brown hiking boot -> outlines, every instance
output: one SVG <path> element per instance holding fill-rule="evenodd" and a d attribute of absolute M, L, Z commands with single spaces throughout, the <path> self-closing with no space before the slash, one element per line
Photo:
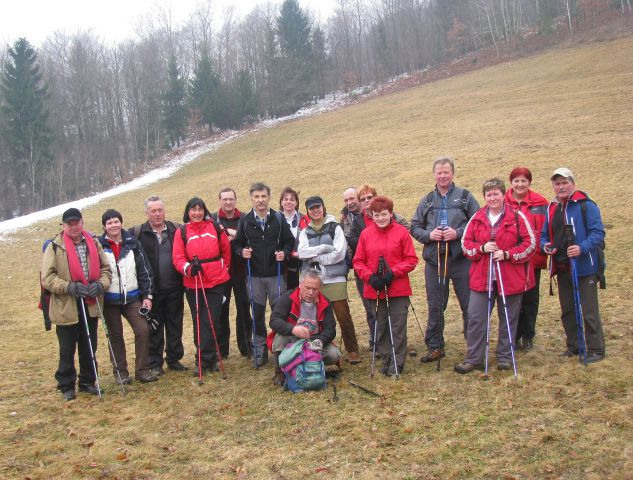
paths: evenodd
<path fill-rule="evenodd" d="M 476 369 L 480 369 L 481 367 L 479 366 L 464 362 L 465 363 L 456 364 L 454 367 L 454 371 L 457 373 L 462 374 L 466 374 Z"/>
<path fill-rule="evenodd" d="M 272 380 L 273 380 L 273 384 L 276 386 L 283 386 L 285 382 L 285 375 L 278 366 L 275 369 L 275 373 Z"/>
<path fill-rule="evenodd" d="M 420 362 L 423 363 L 429 363 L 437 361 L 440 357 L 443 358 L 445 357 L 445 353 L 444 349 L 438 348 L 440 349 L 435 349 L 431 350 L 425 355 L 421 357 Z"/>
<path fill-rule="evenodd" d="M 408 345 L 407 348 L 408 355 L 412 357 L 416 357 L 417 355 L 418 354 L 416 349 L 412 345 Z"/>
<path fill-rule="evenodd" d="M 348 356 L 348 360 L 351 365 L 355 365 L 360 363 L 361 361 L 361 359 L 358 352 L 349 352 Z"/>

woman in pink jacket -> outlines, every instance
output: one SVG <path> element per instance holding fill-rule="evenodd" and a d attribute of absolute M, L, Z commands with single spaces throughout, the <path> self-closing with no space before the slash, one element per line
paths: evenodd
<path fill-rule="evenodd" d="M 184 224 L 174 236 L 173 255 L 173 263 L 176 270 L 183 274 L 183 282 L 193 321 L 194 343 L 198 350 L 196 354 L 197 375 L 201 376 L 204 371 L 211 372 L 218 371 L 218 360 L 211 322 L 217 333 L 222 308 L 223 298 L 226 288 L 225 284 L 229 279 L 229 272 L 231 257 L 231 249 L 227 236 L 212 218 L 203 200 L 194 196 L 186 205 L 183 220 Z"/>
<path fill-rule="evenodd" d="M 367 212 L 371 214 L 373 219 L 361 233 L 354 258 L 353 265 L 358 276 L 364 283 L 363 297 L 377 302 L 377 345 L 383 364 L 382 373 L 388 376 L 402 373 L 407 353 L 407 319 L 409 298 L 412 293 L 408 275 L 417 266 L 418 260 L 408 229 L 394 221 L 393 208 L 393 201 L 386 196 L 375 196 L 367 208 Z M 389 308 L 396 362 L 394 365 L 392 348 L 387 316 Z"/>
<path fill-rule="evenodd" d="M 539 304 L 539 289 L 541 270 L 547 268 L 547 255 L 540 249 L 538 240 L 546 218 L 548 202 L 543 196 L 530 189 L 532 175 L 529 169 L 525 167 L 515 167 L 510 174 L 511 189 L 506 192 L 505 201 L 513 210 L 521 211 L 526 217 L 537 239 L 536 250 L 530 261 L 531 269 L 529 273 L 534 277 L 534 287 L 524 293 L 522 300 L 519 316 L 516 337 L 516 344 L 527 352 L 533 349 L 533 339 L 535 335 L 535 327 Z"/>
<path fill-rule="evenodd" d="M 462 238 L 462 248 L 465 256 L 471 260 L 469 276 L 470 293 L 468 311 L 467 344 L 467 354 L 463 363 L 455 365 L 455 372 L 463 374 L 482 367 L 485 355 L 488 318 L 497 299 L 499 321 L 497 351 L 497 369 L 502 370 L 512 369 L 512 360 L 510 338 L 514 338 L 523 293 L 533 287 L 534 279 L 530 272 L 529 260 L 536 248 L 536 241 L 534 233 L 524 214 L 519 211 L 514 211 L 504 200 L 505 186 L 502 180 L 494 178 L 485 182 L 482 189 L 486 205 L 471 218 L 464 231 Z M 502 305 L 501 292 L 502 287 L 505 295 L 506 308 Z M 507 309 L 508 314 L 508 324 L 503 311 Z M 507 328 L 509 322 L 510 336 Z"/>

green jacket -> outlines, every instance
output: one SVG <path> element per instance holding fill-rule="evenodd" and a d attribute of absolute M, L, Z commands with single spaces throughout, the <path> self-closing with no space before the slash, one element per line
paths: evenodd
<path fill-rule="evenodd" d="M 71 279 L 66 250 L 60 233 L 49 243 L 43 255 L 41 273 L 42 286 L 51 292 L 49 311 L 51 323 L 62 326 L 77 324 L 79 320 L 76 298 L 66 292 Z M 99 281 L 106 291 L 109 287 L 111 282 L 111 272 L 109 263 L 96 236 L 91 236 L 99 252 L 100 262 L 100 272 Z M 87 305 L 89 317 L 99 317 L 99 311 L 96 304 Z M 99 300 L 103 306 L 103 297 L 101 296 Z"/>

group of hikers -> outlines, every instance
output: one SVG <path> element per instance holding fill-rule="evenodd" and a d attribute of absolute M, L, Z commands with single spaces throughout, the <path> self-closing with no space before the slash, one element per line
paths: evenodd
<path fill-rule="evenodd" d="M 528 168 L 518 167 L 509 172 L 510 189 L 497 177 L 485 181 L 482 190 L 485 205 L 481 208 L 471 192 L 454 184 L 455 167 L 452 158 L 440 157 L 431 164 L 436 188 L 422 198 L 410 222 L 394 212 L 394 201 L 367 184 L 343 191 L 344 206 L 339 218 L 329 213 L 321 196 L 310 196 L 305 202 L 305 215 L 299 211 L 299 193 L 287 186 L 279 196 L 279 210 L 271 209 L 271 190 L 265 183 L 254 183 L 248 191 L 253 208 L 246 214 L 237 209 L 237 192 L 225 187 L 218 194 L 219 209 L 212 214 L 202 198 L 192 197 L 185 206 L 182 223 L 166 220 L 165 203 L 158 195 L 145 200 L 146 223 L 125 229 L 121 212 L 108 208 L 102 215 L 103 233 L 97 237 L 84 230 L 82 213 L 74 207 L 63 212 L 62 231 L 45 246 L 41 273 L 42 289 L 50 294 L 47 311 L 59 339 L 59 365 L 55 375 L 57 386 L 67 401 L 75 398 L 75 390 L 101 396 L 96 358 L 98 317 L 103 319 L 115 380 L 122 387 L 132 382 L 126 356 L 122 317 L 132 326 L 135 342 L 135 381 L 155 382 L 166 370 L 184 371 L 183 324 L 184 297 L 191 311 L 197 377 L 224 369 L 223 360 L 229 356 L 231 327 L 229 310 L 232 292 L 235 300 L 235 337 L 240 356 L 250 358 L 257 369 L 272 359 L 275 385 L 284 385 L 286 377 L 279 362 L 280 353 L 291 343 L 302 339 L 319 352 L 325 365 L 341 365 L 342 353 L 334 341 L 337 322 L 350 365 L 361 363 L 357 337 L 348 302 L 347 281 L 353 276 L 365 310 L 373 370 L 376 357 L 381 359 L 383 375 L 399 377 L 404 371 L 407 357 L 418 354 L 407 342 L 407 322 L 412 292 L 409 276 L 419 262 L 412 239 L 422 243 L 428 316 L 424 340 L 428 351 L 421 356 L 421 363 L 439 362 L 445 355 L 444 323 L 451 281 L 461 310 L 467 350 L 464 360 L 453 367 L 461 375 L 477 369 L 488 370 L 492 310 L 496 302 L 499 320 L 496 360 L 497 370 L 516 370 L 515 348 L 533 349 L 541 272 L 549 266 L 551 276 L 556 276 L 566 342 L 563 357 L 578 357 L 586 364 L 604 359 L 605 351 L 597 288 L 605 233 L 598 206 L 584 193 L 576 189 L 574 174 L 567 168 L 557 168 L 550 177 L 555 196 L 551 203 L 530 188 L 533 176 Z M 272 311 L 267 329 L 266 302 Z M 79 375 L 73 361 L 78 349 Z"/>

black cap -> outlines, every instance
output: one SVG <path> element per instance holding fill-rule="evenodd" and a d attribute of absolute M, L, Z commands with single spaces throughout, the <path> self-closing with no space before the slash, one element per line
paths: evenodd
<path fill-rule="evenodd" d="M 316 206 L 322 206 L 325 204 L 320 196 L 311 196 L 305 201 L 305 205 L 307 209 L 308 209 L 312 208 Z"/>
<path fill-rule="evenodd" d="M 74 220 L 80 220 L 82 219 L 82 215 L 80 211 L 76 208 L 69 208 L 63 213 L 62 220 L 63 223 L 67 223 Z"/>

